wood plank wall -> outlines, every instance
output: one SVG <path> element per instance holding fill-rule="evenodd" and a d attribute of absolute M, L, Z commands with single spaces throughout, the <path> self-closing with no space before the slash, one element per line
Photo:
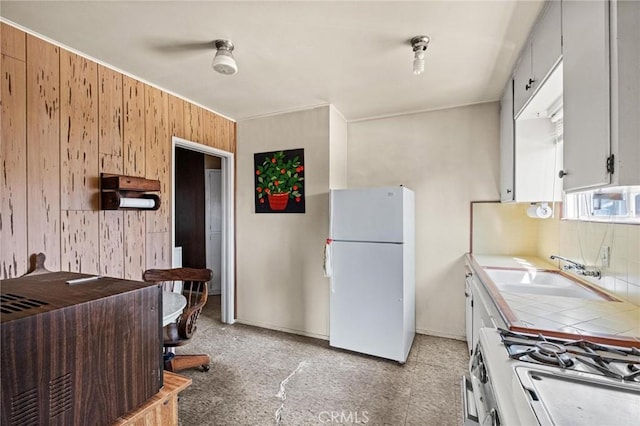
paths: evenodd
<path fill-rule="evenodd" d="M 0 278 L 5 279 L 22 275 L 28 271 L 30 254 L 42 252 L 47 255 L 47 269 L 95 273 L 140 281 L 144 269 L 171 266 L 171 135 L 212 147 L 236 153 L 235 123 L 188 102 L 35 37 L 4 23 L 0 23 L 2 84 L 1 91 L 1 135 L 0 162 L 2 169 L 0 184 L 2 205 L 0 209 Z M 101 172 L 131 175 L 161 180 L 161 204 L 159 211 L 99 211 L 99 176 Z"/>

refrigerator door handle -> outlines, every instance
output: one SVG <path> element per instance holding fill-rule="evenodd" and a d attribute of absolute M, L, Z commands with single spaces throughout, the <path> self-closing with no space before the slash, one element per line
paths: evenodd
<path fill-rule="evenodd" d="M 324 251 L 324 260 L 323 267 L 324 277 L 331 278 L 333 274 L 333 267 L 332 244 L 332 239 L 327 239 L 325 244 Z M 333 292 L 333 286 L 332 289 Z"/>

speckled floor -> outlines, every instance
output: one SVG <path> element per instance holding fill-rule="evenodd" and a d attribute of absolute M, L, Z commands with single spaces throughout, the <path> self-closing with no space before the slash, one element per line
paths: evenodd
<path fill-rule="evenodd" d="M 217 425 L 309 425 L 338 424 L 401 425 L 461 425 L 460 378 L 467 369 L 468 359 L 466 343 L 454 340 L 417 335 L 406 364 L 400 365 L 395 362 L 330 348 L 326 341 L 237 324 L 229 326 L 219 322 L 219 298 L 211 298 L 198 322 L 198 330 L 191 343 L 181 349 L 186 353 L 209 353 L 212 359 L 211 371 L 205 373 L 195 370 L 185 370 L 179 373 L 193 379 L 193 384 L 180 394 L 179 413 L 181 426 Z M 285 399 L 281 399 L 281 382 L 289 377 L 284 386 Z M 276 421 L 276 412 L 280 409 L 280 422 Z"/>

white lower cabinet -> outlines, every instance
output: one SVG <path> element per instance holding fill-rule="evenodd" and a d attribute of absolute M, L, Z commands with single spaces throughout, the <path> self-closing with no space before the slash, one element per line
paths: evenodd
<path fill-rule="evenodd" d="M 466 317 L 467 331 L 467 341 L 470 348 L 470 352 L 476 347 L 479 337 L 479 330 L 486 327 L 493 328 L 506 328 L 507 325 L 500 315 L 499 311 L 490 295 L 480 280 L 470 266 L 466 263 L 465 274 L 466 287 L 471 291 L 466 293 L 467 301 Z"/>

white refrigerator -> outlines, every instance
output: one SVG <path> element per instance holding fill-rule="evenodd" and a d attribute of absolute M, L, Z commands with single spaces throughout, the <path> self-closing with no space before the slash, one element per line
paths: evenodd
<path fill-rule="evenodd" d="M 330 300 L 330 346 L 372 355 L 405 363 L 415 335 L 415 197 L 413 191 L 401 186 L 393 187 L 332 190 L 330 194 L 331 281 Z"/>

